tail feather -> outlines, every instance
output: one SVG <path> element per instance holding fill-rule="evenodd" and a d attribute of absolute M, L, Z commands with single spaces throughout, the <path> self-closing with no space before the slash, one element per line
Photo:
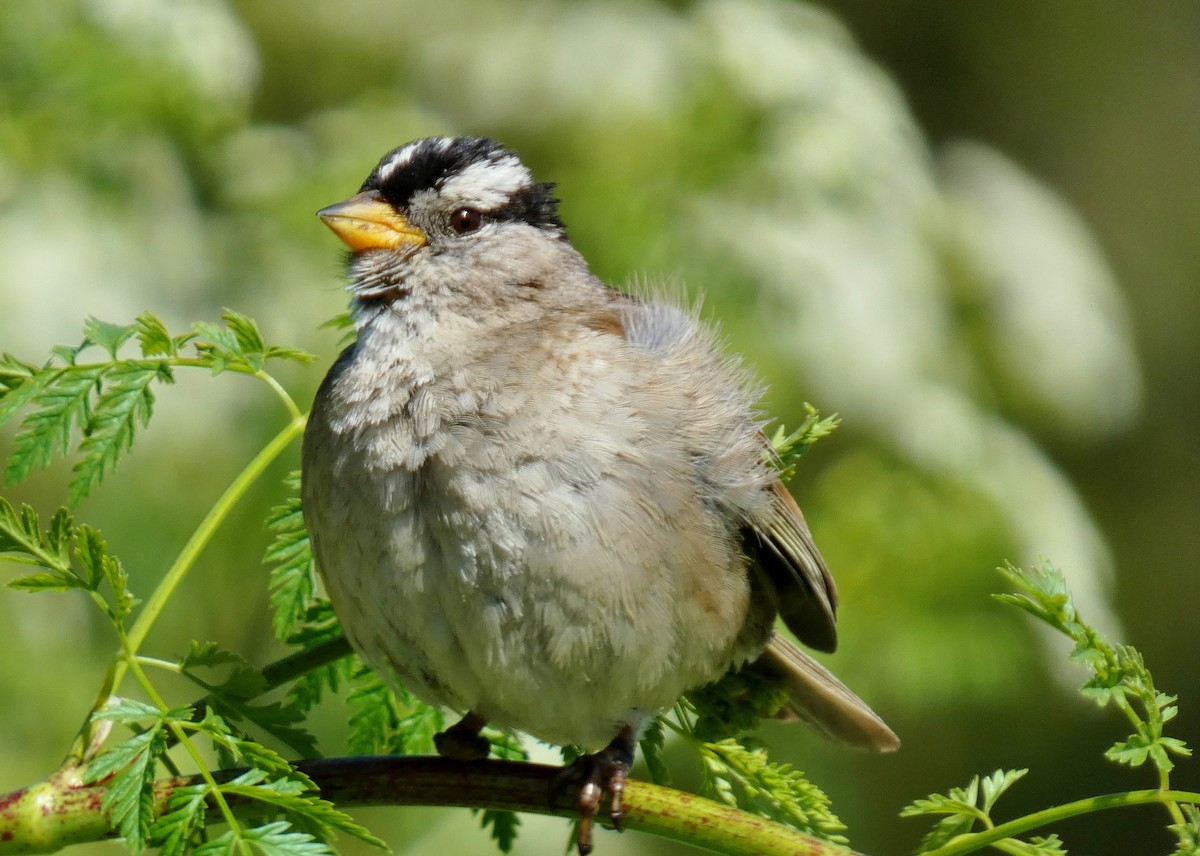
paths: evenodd
<path fill-rule="evenodd" d="M 746 668 L 782 679 L 788 692 L 790 702 L 783 715 L 791 714 L 807 723 L 820 733 L 854 747 L 879 752 L 893 752 L 901 745 L 898 737 L 868 705 L 825 668 L 784 637 L 776 635 L 764 653 Z"/>

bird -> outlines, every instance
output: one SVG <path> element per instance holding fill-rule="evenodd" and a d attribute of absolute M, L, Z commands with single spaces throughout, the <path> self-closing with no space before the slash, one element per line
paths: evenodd
<path fill-rule="evenodd" d="M 802 644 L 833 652 L 838 592 L 799 507 L 779 479 L 759 411 L 762 387 L 693 308 L 658 294 L 621 291 L 596 277 L 567 235 L 552 182 L 539 182 L 515 152 L 489 137 L 443 136 L 411 141 L 386 153 L 353 196 L 317 213 L 348 249 L 348 284 L 355 339 L 338 357 L 317 391 L 303 441 L 301 502 L 318 569 L 347 639 L 368 665 L 425 702 L 463 714 L 435 740 L 440 755 L 485 758 L 489 745 L 479 732 L 488 724 L 586 751 L 566 771 L 579 788 L 579 852 L 591 852 L 593 819 L 607 794 L 614 825 L 620 828 L 625 783 L 642 729 L 684 694 L 742 668 L 773 676 L 787 688 L 789 712 L 842 743 L 877 751 L 897 749 L 898 737 L 867 704 L 775 628 L 777 616 Z"/>

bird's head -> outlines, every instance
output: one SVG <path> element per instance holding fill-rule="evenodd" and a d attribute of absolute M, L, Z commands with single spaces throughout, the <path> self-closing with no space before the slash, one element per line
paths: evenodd
<path fill-rule="evenodd" d="M 405 296 L 424 281 L 452 287 L 458 279 L 491 271 L 501 282 L 513 279 L 516 271 L 531 270 L 539 253 L 553 255 L 555 245 L 567 244 L 565 228 L 557 213 L 558 201 L 552 194 L 553 184 L 535 182 L 529 170 L 514 153 L 493 140 L 479 137 L 432 137 L 402 145 L 385 155 L 353 197 L 318 211 L 318 215 L 350 249 L 351 290 L 361 301 L 390 300 Z"/>

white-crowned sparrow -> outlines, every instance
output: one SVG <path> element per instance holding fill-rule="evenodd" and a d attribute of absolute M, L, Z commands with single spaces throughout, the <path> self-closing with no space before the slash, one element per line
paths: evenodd
<path fill-rule="evenodd" d="M 317 394 L 303 447 L 303 509 L 319 566 L 345 633 L 366 661 L 428 702 L 467 714 L 438 743 L 443 754 L 472 755 L 485 722 L 601 752 L 580 761 L 586 836 L 603 787 L 612 792 L 614 819 L 639 728 L 683 694 L 744 665 L 785 677 L 796 713 L 825 733 L 858 746 L 889 751 L 899 743 L 887 726 L 843 684 L 771 628 L 778 614 L 802 642 L 821 650 L 834 650 L 836 590 L 800 511 L 772 468 L 755 409 L 758 389 L 689 310 L 614 290 L 597 279 L 567 237 L 550 184 L 537 183 L 516 155 L 488 138 L 421 139 L 388 152 L 353 197 L 318 213 L 350 248 L 349 275 L 357 342 L 341 354 Z"/>

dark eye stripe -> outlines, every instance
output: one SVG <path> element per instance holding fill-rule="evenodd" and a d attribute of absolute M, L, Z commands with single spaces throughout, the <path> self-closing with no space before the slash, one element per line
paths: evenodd
<path fill-rule="evenodd" d="M 490 213 L 491 219 L 526 222 L 536 226 L 553 228 L 565 233 L 565 227 L 558 214 L 559 200 L 553 196 L 554 182 L 536 184 L 518 191 L 511 196 L 508 202 L 495 211 Z"/>
<path fill-rule="evenodd" d="M 458 137 L 448 142 L 443 138 L 431 138 L 400 146 L 387 154 L 363 184 L 361 190 L 377 189 L 390 204 L 399 210 L 407 209 L 416 193 L 427 190 L 439 191 L 446 180 L 472 164 L 482 162 L 497 162 L 515 155 L 494 140 L 477 137 Z M 481 212 L 490 220 L 525 222 L 565 234 L 565 228 L 557 213 L 558 201 L 552 194 L 553 183 L 535 183 L 514 192 L 505 203 L 495 210 Z M 391 168 L 391 163 L 406 149 L 410 149 L 404 165 Z"/>

